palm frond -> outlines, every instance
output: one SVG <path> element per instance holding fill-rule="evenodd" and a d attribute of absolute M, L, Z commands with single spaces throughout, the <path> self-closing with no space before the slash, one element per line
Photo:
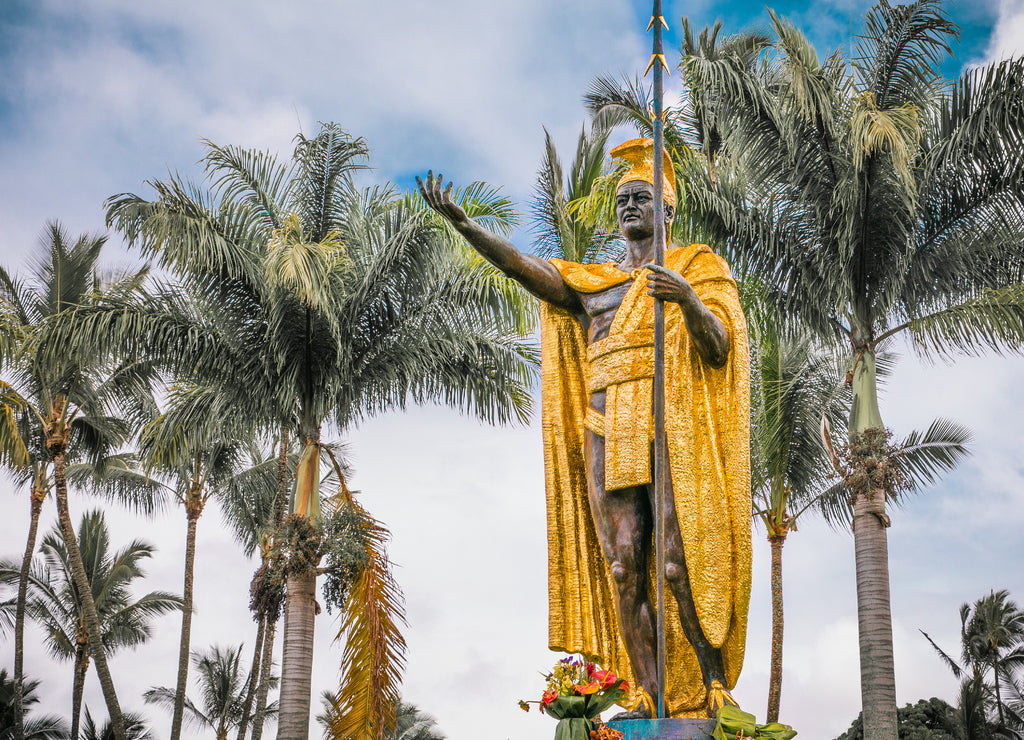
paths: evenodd
<path fill-rule="evenodd" d="M 929 635 L 922 630 L 919 630 L 939 656 L 942 661 L 951 671 L 956 678 L 960 679 L 963 673 L 962 669 L 948 654 L 939 647 Z"/>
<path fill-rule="evenodd" d="M 219 146 L 208 140 L 203 140 L 206 152 L 202 160 L 214 191 L 225 203 L 236 202 L 247 206 L 266 232 L 280 227 L 284 215 L 281 211 L 281 203 L 285 200 L 289 182 L 289 168 L 277 160 L 276 156 L 267 151 L 245 149 L 233 146 Z"/>
<path fill-rule="evenodd" d="M 390 572 L 390 566 L 384 547 L 389 536 L 386 529 L 363 510 L 355 500 L 349 503 L 358 509 L 365 523 L 365 540 L 367 544 L 367 560 L 359 579 L 351 591 L 342 618 L 342 623 L 336 639 L 345 641 L 336 707 L 328 732 L 329 736 L 336 739 L 361 738 L 368 740 L 382 740 L 388 728 L 394 726 L 394 712 L 400 696 L 399 689 L 404 662 L 405 642 L 400 630 L 405 621 L 401 593 Z"/>
<path fill-rule="evenodd" d="M 1019 352 L 1024 346 L 1024 283 L 986 291 L 977 297 L 911 320 L 887 332 L 883 337 L 905 328 L 909 331 L 916 352 L 925 358 L 948 358 L 956 354 L 978 355 L 984 350 Z"/>
<path fill-rule="evenodd" d="M 915 490 L 936 482 L 940 474 L 952 470 L 970 454 L 969 444 L 973 436 L 970 430 L 955 422 L 944 419 L 935 419 L 924 433 L 914 431 L 896 445 L 897 462 L 906 474 Z"/>
<path fill-rule="evenodd" d="M 853 63 L 861 89 L 874 95 L 882 109 L 909 103 L 921 107 L 927 104 L 938 76 L 936 69 L 952 51 L 951 43 L 959 39 L 959 29 L 949 18 L 948 13 L 939 0 L 919 0 L 913 3 L 892 5 L 886 0 L 880 0 L 865 15 L 864 30 L 857 43 Z"/>

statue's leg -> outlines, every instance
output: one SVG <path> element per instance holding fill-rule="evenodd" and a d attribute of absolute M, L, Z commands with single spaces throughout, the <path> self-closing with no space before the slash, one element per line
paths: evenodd
<path fill-rule="evenodd" d="M 639 684 L 655 701 L 658 693 L 656 663 L 655 614 L 647 595 L 647 560 L 653 524 L 646 487 L 632 487 L 608 492 L 605 488 L 604 461 L 604 439 L 587 429 L 585 440 L 588 491 L 595 528 L 605 557 L 610 566 L 617 588 L 619 618 L 623 639 Z M 650 717 L 649 707 L 639 707 L 630 717 Z"/>
<path fill-rule="evenodd" d="M 702 673 L 703 683 L 710 689 L 712 681 L 718 681 L 725 685 L 725 679 L 722 652 L 708 641 L 700 624 L 693 598 L 687 567 L 686 556 L 676 514 L 672 489 L 672 482 L 669 477 L 666 481 L 665 538 L 665 573 L 666 581 L 678 604 L 680 617 L 684 633 L 695 651 Z"/>

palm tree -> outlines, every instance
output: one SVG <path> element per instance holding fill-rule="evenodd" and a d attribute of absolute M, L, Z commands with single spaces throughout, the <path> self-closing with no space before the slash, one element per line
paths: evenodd
<path fill-rule="evenodd" d="M 550 134 L 545 130 L 545 154 L 536 180 L 532 219 L 536 236 L 533 243 L 534 253 L 544 258 L 556 257 L 575 262 L 600 262 L 613 259 L 623 247 L 615 232 L 589 222 L 574 211 L 574 205 L 588 197 L 603 173 L 609 129 L 595 125 L 590 135 L 583 128 L 578 139 L 576 155 L 566 175 Z"/>
<path fill-rule="evenodd" d="M 6 669 L 0 669 L 0 740 L 14 740 L 19 729 L 26 740 L 68 740 L 67 724 L 60 718 L 54 715 L 37 716 L 26 718 L 30 708 L 40 700 L 34 693 L 40 684 L 38 680 L 24 680 L 21 687 L 21 708 L 17 708 L 15 681 L 8 678 Z M 16 722 L 16 715 L 20 712 L 21 722 Z"/>
<path fill-rule="evenodd" d="M 240 665 L 243 644 L 234 649 L 215 645 L 205 652 L 193 652 L 192 659 L 198 680 L 201 699 L 199 705 L 187 699 L 185 717 L 188 722 L 199 727 L 213 729 L 218 740 L 227 740 L 231 728 L 239 726 L 243 713 L 244 696 L 247 692 L 248 681 L 243 677 Z M 177 702 L 175 691 L 167 687 L 156 687 L 144 693 L 145 702 L 174 710 Z M 272 717 L 278 708 L 272 704 L 266 712 Z"/>
<path fill-rule="evenodd" d="M 253 430 L 241 428 L 241 420 L 226 407 L 216 388 L 192 385 L 179 385 L 172 388 L 167 410 L 143 429 L 140 439 L 140 455 L 148 471 L 155 472 L 169 481 L 167 491 L 185 510 L 187 524 L 184 571 L 183 604 L 175 705 L 172 714 L 171 739 L 180 738 L 187 681 L 193 604 L 193 590 L 197 527 L 199 519 L 212 496 L 223 495 L 241 471 L 246 458 L 244 446 L 232 433 L 252 439 Z"/>
<path fill-rule="evenodd" d="M 961 664 L 944 652 L 922 629 L 922 633 L 957 678 L 964 681 L 964 691 L 977 693 L 984 685 L 985 674 L 991 669 L 998 723 L 1001 728 L 1007 726 L 1000 688 L 1000 676 L 1014 687 L 1013 680 L 1007 668 L 1007 658 L 1024 645 L 1024 614 L 1012 600 L 1006 590 L 991 592 L 975 601 L 973 606 L 965 603 L 960 606 L 961 632 Z M 967 682 L 972 682 L 973 689 L 967 688 Z"/>
<path fill-rule="evenodd" d="M 238 726 L 238 740 L 243 740 L 250 721 L 254 720 L 253 736 L 259 738 L 262 731 L 262 720 L 267 704 L 275 620 L 269 619 L 267 605 L 259 596 L 259 584 L 263 583 L 262 576 L 270 571 L 273 554 L 273 542 L 275 506 L 279 479 L 290 479 L 294 473 L 297 455 L 285 455 L 284 476 L 279 473 L 279 458 L 275 455 L 261 461 L 254 459 L 251 467 L 233 479 L 220 500 L 222 516 L 242 548 L 244 554 L 250 557 L 259 551 L 261 562 L 259 573 L 261 577 L 254 580 L 254 592 L 251 607 L 257 626 L 253 658 L 246 685 L 247 689 Z M 256 703 L 256 717 L 252 715 L 254 699 Z"/>
<path fill-rule="evenodd" d="M 1005 725 L 1003 706 L 1000 689 L 1000 674 L 1005 673 L 1004 660 L 1009 652 L 1024 644 L 1024 614 L 1010 598 L 1006 590 L 994 591 L 975 602 L 973 613 L 967 627 L 969 638 L 978 660 L 988 666 L 992 671 L 1000 726 Z"/>
<path fill-rule="evenodd" d="M 151 369 L 143 362 L 120 366 L 100 363 L 85 354 L 73 360 L 60 347 L 47 344 L 41 330 L 59 314 L 93 301 L 102 295 L 122 297 L 137 292 L 146 271 L 126 272 L 101 281 L 96 265 L 106 238 L 83 235 L 72 243 L 59 224 L 50 223 L 41 244 L 46 254 L 28 280 L 17 279 L 0 267 L 0 342 L 5 379 L 0 381 L 3 404 L 0 415 L 0 461 L 32 480 L 32 506 L 29 533 L 22 565 L 16 621 L 15 676 L 16 693 L 22 681 L 24 612 L 28 567 L 34 548 L 40 509 L 49 484 L 47 466 L 51 465 L 59 519 L 67 540 L 74 576 L 85 601 L 83 605 L 98 674 L 112 722 L 122 736 L 119 704 L 100 638 L 98 619 L 75 538 L 67 500 L 68 463 L 79 455 L 96 465 L 127 440 L 133 420 L 144 417 L 150 406 L 148 382 Z M 138 478 L 117 475 L 109 466 L 111 490 L 130 499 L 137 491 Z M 144 497 L 133 499 L 143 510 L 147 505 Z M 115 409 L 121 418 L 110 415 Z"/>
<path fill-rule="evenodd" d="M 81 740 L 117 740 L 112 725 L 109 721 L 101 725 L 97 725 L 86 707 Z M 141 715 L 129 712 L 123 715 L 126 735 L 126 740 L 153 740 L 153 735 L 146 726 Z"/>
<path fill-rule="evenodd" d="M 790 532 L 795 530 L 802 514 L 817 503 L 821 495 L 830 488 L 831 466 L 818 430 L 822 417 L 836 417 L 843 400 L 843 388 L 834 357 L 806 334 L 791 336 L 779 333 L 777 322 L 754 310 L 748 325 L 751 331 L 751 408 L 752 492 L 754 500 L 754 515 L 764 524 L 771 549 L 772 639 L 767 714 L 767 722 L 778 722 L 781 697 L 783 638 L 784 629 L 782 549 Z"/>
<path fill-rule="evenodd" d="M 951 85 L 935 69 L 959 33 L 937 0 L 894 6 L 883 0 L 868 12 L 851 66 L 839 51 L 822 61 L 795 26 L 771 14 L 776 41 L 753 73 L 729 58 L 714 64 L 684 56 L 682 67 L 694 73 L 689 82 L 715 94 L 715 115 L 725 136 L 715 182 L 685 155 L 677 162 L 694 212 L 730 251 L 733 267 L 772 288 L 771 300 L 786 319 L 846 345 L 853 394 L 848 425 L 851 449 L 856 448 L 860 487 L 852 489 L 865 735 L 890 740 L 897 736 L 886 535 L 886 504 L 893 499 L 896 477 L 876 477 L 862 465 L 892 455 L 877 401 L 877 347 L 888 338 L 905 334 L 920 353 L 931 357 L 1019 347 L 1024 339 L 1024 190 L 1021 143 L 1024 138 L 1024 59 L 1009 60 L 968 72 Z"/>
<path fill-rule="evenodd" d="M 413 704 L 400 700 L 394 710 L 394 724 L 385 731 L 384 740 L 444 740 L 445 736 L 438 728 L 436 719 L 431 715 L 421 710 Z M 324 710 L 315 718 L 325 731 L 330 731 L 337 713 L 338 697 L 328 691 L 324 691 L 321 696 L 321 704 Z"/>
<path fill-rule="evenodd" d="M 283 461 L 292 431 L 303 443 L 293 500 L 291 533 L 304 536 L 314 534 L 319 516 L 317 484 L 325 423 L 342 433 L 361 418 L 416 402 L 439 401 L 496 422 L 526 419 L 535 349 L 528 342 L 533 316 L 522 294 L 453 238 L 453 233 L 417 201 L 383 187 L 359 192 L 351 179 L 366 157 L 366 145 L 330 123 L 311 139 L 299 134 L 291 166 L 266 153 L 208 144 L 205 162 L 214 186 L 209 194 L 176 179 L 152 183 L 159 196 L 154 202 L 127 193 L 109 200 L 108 221 L 180 278 L 189 299 L 163 293 L 145 301 L 109 302 L 106 306 L 82 310 L 53 335 L 84 352 L 114 351 L 141 357 L 143 348 L 181 376 L 236 389 L 239 412 L 279 430 Z M 315 556 L 290 572 L 279 737 L 305 737 L 308 732 Z M 345 651 L 353 661 L 382 660 L 386 663 L 359 675 L 384 677 L 383 691 L 370 692 L 371 702 L 354 702 L 364 722 L 378 723 L 396 692 L 401 646 L 391 629 L 385 651 Z M 508 202 L 480 184 L 458 194 L 472 215 L 498 229 L 510 229 Z M 397 592 L 381 587 L 359 592 L 379 599 L 379 617 L 398 607 Z M 275 548 L 288 539 L 278 532 Z M 286 480 L 281 466 L 280 494 Z"/>
<path fill-rule="evenodd" d="M 437 727 L 436 718 L 410 703 L 400 701 L 395 713 L 395 723 L 393 728 L 386 736 L 387 740 L 443 740 L 445 736 Z"/>
<path fill-rule="evenodd" d="M 131 592 L 132 581 L 145 576 L 140 564 L 156 551 L 151 545 L 137 540 L 116 551 L 112 551 L 109 533 L 102 511 L 92 511 L 83 516 L 77 537 L 79 550 L 83 555 L 87 582 L 98 616 L 100 637 L 106 654 L 124 647 L 134 647 L 147 641 L 152 634 L 151 619 L 181 607 L 181 597 L 156 590 L 134 599 Z M 47 646 L 52 656 L 62 660 L 74 659 L 71 723 L 71 737 L 78 737 L 84 682 L 91 653 L 91 631 L 86 627 L 82 595 L 73 576 L 68 545 L 59 526 L 43 538 L 40 548 L 43 561 L 42 567 L 36 567 L 30 577 L 30 595 L 26 613 L 45 630 Z M 19 573 L 12 562 L 2 562 L 0 566 L 0 582 L 13 582 Z"/>
<path fill-rule="evenodd" d="M 831 525 L 849 527 L 853 517 L 844 482 L 832 483 L 835 473 L 850 475 L 832 445 L 830 430 L 849 402 L 849 393 L 841 379 L 841 362 L 833 348 L 823 347 L 805 332 L 794 334 L 778 331 L 781 322 L 766 315 L 761 306 L 749 308 L 751 333 L 752 397 L 751 409 L 752 491 L 755 504 L 754 513 L 766 529 L 771 549 L 772 645 L 767 722 L 778 721 L 781 692 L 784 619 L 782 583 L 782 550 L 789 533 L 796 530 L 800 517 L 811 508 L 821 512 Z M 892 503 L 901 504 L 907 495 L 933 483 L 939 472 L 950 470 L 968 454 L 969 431 L 958 424 L 942 419 L 934 421 L 924 433 L 913 432 L 893 445 L 893 461 L 904 486 Z M 889 372 L 889 356 L 879 355 L 880 371 Z"/>

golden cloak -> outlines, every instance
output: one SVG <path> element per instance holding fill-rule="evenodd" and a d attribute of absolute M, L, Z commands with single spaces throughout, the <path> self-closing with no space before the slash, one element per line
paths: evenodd
<path fill-rule="evenodd" d="M 581 325 L 569 312 L 541 303 L 542 409 L 549 548 L 549 643 L 551 650 L 582 653 L 637 685 L 618 627 L 616 587 L 598 541 L 590 510 L 583 453 L 584 428 L 604 433 L 606 441 L 606 478 L 608 490 L 650 482 L 650 458 L 654 299 L 647 295 L 646 280 L 635 280 L 615 315 L 608 337 L 588 347 Z M 674 498 L 696 610 L 706 637 L 723 651 L 727 688 L 734 688 L 743 660 L 750 589 L 751 530 L 748 336 L 734 281 L 726 263 L 703 244 L 668 250 L 665 265 L 684 275 L 706 306 L 723 322 L 731 342 L 726 366 L 716 370 L 704 364 L 692 345 L 678 304 L 666 303 L 666 428 Z M 702 715 L 707 697 L 696 656 L 682 632 L 674 598 L 666 597 L 667 680 L 666 707 L 670 716 Z M 571 288 L 582 293 L 595 293 L 634 279 L 637 274 L 624 273 L 611 264 L 589 265 L 551 260 Z M 606 388 L 606 417 L 588 410 L 589 392 Z M 649 586 L 654 603 L 653 556 Z"/>

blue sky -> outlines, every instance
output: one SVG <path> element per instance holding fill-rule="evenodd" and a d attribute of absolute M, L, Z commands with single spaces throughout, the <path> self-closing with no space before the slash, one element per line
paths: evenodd
<path fill-rule="evenodd" d="M 649 55 L 648 4 L 621 0 L 521 0 L 511 3 L 447 0 L 369 3 L 346 0 L 139 2 L 135 0 L 6 0 L 0 14 L 0 261 L 18 273 L 29 263 L 46 220 L 59 218 L 72 233 L 103 230 L 103 199 L 122 191 L 147 192 L 143 182 L 175 170 L 196 178 L 202 139 L 288 153 L 294 133 L 331 119 L 369 140 L 375 169 L 367 178 L 406 185 L 431 166 L 463 182 L 480 179 L 502 186 L 524 215 L 519 245 L 529 247 L 529 200 L 547 126 L 566 155 L 586 118 L 579 98 L 594 76 L 641 73 Z M 406 697 L 433 713 L 452 740 L 475 739 L 483 722 L 510 739 L 536 738 L 552 731 L 551 719 L 519 711 L 515 701 L 540 694 L 542 672 L 555 658 L 546 649 L 545 544 L 539 423 L 493 430 L 443 409 L 427 408 L 371 420 L 347 436 L 364 505 L 393 529 L 392 553 L 407 600 L 410 625 Z M 990 356 L 933 368 L 906 356 L 882 398 L 885 419 L 899 436 L 946 415 L 975 429 L 974 458 L 942 483 L 893 515 L 890 549 L 899 702 L 937 695 L 952 698 L 955 685 L 917 631 L 919 627 L 955 651 L 958 605 L 1001 587 L 1023 600 L 1024 477 L 1021 466 L 1024 361 Z M 809 739 L 836 737 L 860 710 L 852 539 L 810 519 L 786 544 L 787 641 L 782 716 Z M 251 570 L 211 509 L 200 524 L 194 647 L 253 640 L 246 604 Z M 968 65 L 1024 52 L 1024 0 L 981 0 L 949 6 L 965 35 L 944 70 L 952 76 Z M 113 659 L 113 670 L 127 708 L 144 709 L 138 696 L 149 685 L 173 683 L 178 623 L 169 617 L 159 622 L 151 644 Z M 755 532 L 755 578 L 746 666 L 736 694 L 746 708 L 763 717 L 767 687 L 768 630 L 767 543 Z M 159 545 L 146 588 L 180 590 L 184 521 L 178 510 L 147 521 L 110 509 L 116 538 L 143 537 Z M 807 32 L 820 53 L 849 42 L 851 5 L 826 1 L 775 5 Z M 699 26 L 723 18 L 726 33 L 766 26 L 767 15 L 761 3 L 664 2 L 673 34 L 684 12 Z M 44 681 L 40 691 L 46 710 L 64 712 L 70 701 L 70 666 L 50 662 L 35 636 L 30 646 L 29 671 Z M 27 523 L 28 498 L 4 481 L 0 483 L 0 557 L 20 553 Z M 314 691 L 335 686 L 340 655 L 330 615 L 319 617 Z M 86 702 L 100 715 L 103 701 L 90 674 Z M 108 260 L 132 260 L 113 236 Z M 169 717 L 153 708 L 146 711 L 162 735 Z M 11 644 L 0 641 L 0 666 L 11 666 Z M 868 4 L 858 0 L 852 6 L 855 27 Z M 669 59 L 675 61 L 679 44 L 669 35 Z M 72 506 L 79 513 L 92 503 L 80 497 Z"/>

